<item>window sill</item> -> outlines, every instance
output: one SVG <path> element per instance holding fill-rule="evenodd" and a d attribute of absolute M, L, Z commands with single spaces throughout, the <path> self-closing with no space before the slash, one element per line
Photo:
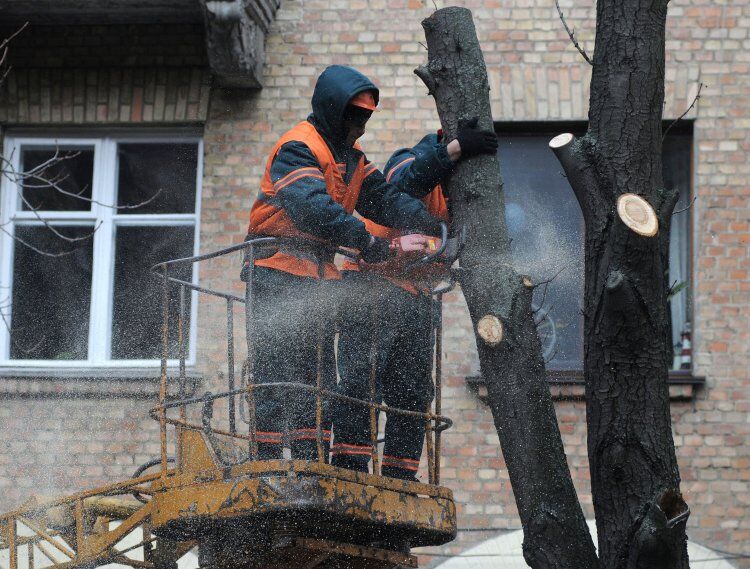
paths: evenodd
<path fill-rule="evenodd" d="M 548 382 L 553 400 L 559 401 L 568 400 L 585 400 L 585 388 L 582 371 L 548 371 Z M 689 401 L 694 399 L 697 393 L 705 384 L 705 378 L 693 375 L 691 370 L 678 370 L 669 372 L 668 380 L 670 401 Z M 466 382 L 469 387 L 483 403 L 487 403 L 487 390 L 482 376 L 466 376 Z"/>
<path fill-rule="evenodd" d="M 54 397 L 67 398 L 130 398 L 155 399 L 158 395 L 160 367 L 42 367 L 9 367 L 0 367 L 0 396 L 34 398 Z M 202 379 L 202 375 L 192 368 L 186 371 L 187 381 L 187 396 L 194 395 Z M 167 372 L 170 385 L 176 389 L 178 381 L 178 369 L 170 367 Z"/>

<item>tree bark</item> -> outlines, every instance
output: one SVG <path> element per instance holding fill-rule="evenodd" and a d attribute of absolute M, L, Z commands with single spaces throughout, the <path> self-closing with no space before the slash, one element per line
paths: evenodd
<path fill-rule="evenodd" d="M 547 382 L 540 341 L 535 327 L 531 306 L 533 286 L 528 278 L 517 273 L 510 264 L 510 242 L 505 224 L 503 187 L 497 156 L 479 156 L 459 163 L 446 187 L 450 197 L 453 225 L 466 228 L 467 243 L 460 257 L 459 278 L 475 328 L 482 375 L 487 385 L 489 402 L 505 459 L 524 531 L 524 556 L 530 567 L 583 569 L 599 565 L 571 479 Z M 428 48 L 428 64 L 414 71 L 424 82 L 435 99 L 444 132 L 450 140 L 455 137 L 460 122 L 478 116 L 480 129 L 493 129 L 486 69 L 470 10 L 452 7 L 438 10 L 423 22 Z"/>
<path fill-rule="evenodd" d="M 664 85 L 666 0 L 599 0 L 597 6 L 597 31 L 591 87 L 588 131 L 582 139 L 562 134 L 550 143 L 561 163 L 583 211 L 585 222 L 584 368 L 586 385 L 588 444 L 593 500 L 598 527 L 599 555 L 604 567 L 615 569 L 688 567 L 685 526 L 689 511 L 679 492 L 680 481 L 672 435 L 667 378 L 670 356 L 665 338 L 668 331 L 667 282 L 669 225 L 677 194 L 663 187 L 661 150 Z M 617 211 L 618 200 L 626 193 L 637 194 L 650 204 L 659 223 L 655 236 L 641 235 Z M 650 212 L 635 211 L 636 219 Z"/>

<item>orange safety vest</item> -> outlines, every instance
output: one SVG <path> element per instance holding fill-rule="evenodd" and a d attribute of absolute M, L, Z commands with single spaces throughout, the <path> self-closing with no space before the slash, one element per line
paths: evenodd
<path fill-rule="evenodd" d="M 387 262 L 381 267 L 375 265 L 368 270 L 385 278 L 397 286 L 413 294 L 417 294 L 428 290 L 423 283 L 432 280 L 438 279 L 446 273 L 445 267 L 435 262 L 410 272 L 408 276 L 396 276 Z M 433 190 L 422 199 L 429 213 L 443 221 L 449 222 L 449 213 L 446 200 L 443 194 L 442 188 L 439 183 Z M 367 231 L 372 235 L 389 240 L 400 236 L 402 232 L 398 230 L 380 225 L 368 219 L 364 219 Z M 343 270 L 360 271 L 359 265 L 347 260 L 342 266 Z M 391 175 L 389 174 L 386 179 L 390 181 Z"/>
<path fill-rule="evenodd" d="M 272 197 L 283 188 L 303 177 L 312 176 L 325 181 L 327 193 L 351 215 L 354 211 L 364 178 L 376 168 L 372 163 L 365 166 L 364 154 L 360 159 L 348 184 L 344 180 L 342 171 L 344 166 L 336 163 L 332 153 L 322 136 L 310 122 L 303 120 L 283 135 L 271 151 L 261 183 L 261 190 L 266 197 Z M 251 209 L 248 233 L 252 235 L 259 235 L 302 238 L 309 239 L 312 243 L 327 244 L 328 242 L 298 229 L 283 209 L 261 200 L 256 200 Z M 306 167 L 295 170 L 275 183 L 272 182 L 270 172 L 273 161 L 281 147 L 292 140 L 306 145 L 316 158 L 320 168 Z M 300 276 L 318 278 L 318 265 L 316 261 L 295 256 L 292 252 L 278 252 L 268 258 L 255 260 L 255 265 L 276 269 Z M 323 279 L 340 279 L 338 268 L 331 262 L 325 261 Z"/>

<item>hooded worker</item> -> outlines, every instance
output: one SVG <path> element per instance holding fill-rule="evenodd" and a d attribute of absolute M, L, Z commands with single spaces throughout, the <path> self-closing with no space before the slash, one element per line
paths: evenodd
<path fill-rule="evenodd" d="M 446 273 L 446 265 L 436 262 L 413 269 L 398 258 L 374 265 L 347 263 L 344 280 L 351 292 L 345 301 L 338 348 L 339 390 L 341 394 L 361 399 L 371 392 L 370 380 L 373 362 L 376 397 L 384 400 L 389 408 L 426 413 L 433 398 L 432 374 L 433 346 L 433 315 L 437 314 L 430 291 Z M 386 179 L 410 195 L 423 201 L 430 213 L 445 223 L 450 221 L 448 203 L 440 185 L 441 180 L 448 176 L 458 160 L 481 154 L 495 154 L 498 144 L 495 132 L 477 130 L 475 119 L 462 125 L 456 139 L 446 144 L 441 143 L 436 134 L 426 135 L 416 146 L 396 151 L 385 166 Z M 425 433 L 425 419 L 389 410 L 387 415 L 382 466 L 382 475 L 416 481 Z M 371 424 L 367 409 L 340 401 L 335 408 L 333 417 L 334 443 L 332 450 L 332 465 L 367 472 L 371 443 Z M 369 219 L 364 221 L 369 232 L 385 239 L 398 239 L 403 232 L 377 224 Z"/>
<path fill-rule="evenodd" d="M 439 233 L 439 220 L 427 212 L 423 203 L 397 190 L 368 159 L 355 141 L 365 133 L 365 125 L 378 104 L 379 90 L 368 78 L 352 68 L 336 65 L 326 68 L 317 80 L 312 99 L 312 114 L 283 135 L 270 153 L 258 196 L 251 209 L 248 238 L 271 236 L 285 238 L 276 248 L 246 260 L 243 275 L 246 281 L 252 264 L 252 381 L 257 384 L 291 382 L 334 388 L 336 375 L 333 343 L 334 327 L 333 282 L 341 278 L 333 260 L 337 245 L 360 250 L 361 257 L 369 263 L 379 263 L 393 255 L 390 241 L 370 234 L 362 221 L 353 215 L 355 209 L 363 216 L 393 228 L 414 228 L 425 234 Z M 260 459 L 281 458 L 284 433 L 288 434 L 293 458 L 310 459 L 317 457 L 316 398 L 309 390 L 278 387 L 255 389 L 257 438 Z M 323 438 L 330 440 L 330 420 L 323 414 Z"/>

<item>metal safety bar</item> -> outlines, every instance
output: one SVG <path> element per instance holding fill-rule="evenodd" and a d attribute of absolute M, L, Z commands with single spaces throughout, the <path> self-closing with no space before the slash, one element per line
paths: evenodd
<path fill-rule="evenodd" d="M 335 400 L 369 407 L 373 472 L 378 475 L 380 465 L 377 434 L 377 414 L 381 412 L 415 417 L 425 422 L 429 483 L 440 484 L 440 436 L 443 430 L 451 427 L 453 421 L 441 415 L 441 318 L 435 319 L 432 310 L 432 298 L 440 302 L 444 293 L 453 288 L 453 281 L 430 292 L 430 317 L 435 337 L 433 357 L 435 377 L 435 411 L 419 412 L 390 407 L 376 401 L 375 345 L 371 346 L 371 372 L 369 380 L 369 401 L 347 396 L 322 388 L 322 329 L 318 334 L 316 380 L 314 385 L 295 382 L 280 382 L 255 384 L 253 380 L 253 367 L 255 343 L 253 323 L 253 271 L 256 254 L 264 249 L 282 247 L 291 248 L 302 243 L 296 239 L 263 236 L 250 239 L 242 243 L 205 254 L 166 261 L 153 266 L 151 270 L 162 282 L 162 352 L 159 403 L 149 414 L 160 424 L 160 459 L 161 477 L 166 478 L 168 470 L 167 441 L 167 426 L 204 432 L 211 443 L 217 435 L 248 441 L 247 453 L 239 457 L 235 456 L 228 462 L 235 464 L 258 459 L 258 444 L 256 428 L 256 391 L 271 388 L 314 394 L 316 423 L 315 436 L 319 462 L 325 461 L 323 428 L 323 401 Z M 186 377 L 186 291 L 198 293 L 223 299 L 226 304 L 227 390 L 217 394 L 208 393 L 201 397 L 185 397 Z M 248 267 L 244 296 L 208 288 L 169 275 L 170 269 L 226 256 L 243 250 Z M 168 370 L 170 317 L 169 313 L 170 287 L 179 287 L 179 312 L 177 320 L 177 336 L 179 364 L 179 392 L 176 398 L 169 394 Z M 242 366 L 240 388 L 236 384 L 235 366 L 234 305 L 244 305 L 247 354 Z M 211 424 L 214 401 L 227 398 L 228 429 L 219 429 Z M 247 404 L 247 434 L 238 432 L 236 399 L 240 395 L 240 415 Z M 190 405 L 202 405 L 202 419 L 200 424 L 189 421 L 187 409 Z M 347 249 L 331 247 L 330 252 L 357 259 L 357 255 Z M 443 244 L 440 250 L 419 261 L 432 260 L 444 250 L 446 234 L 443 230 Z M 319 282 L 323 282 L 323 263 L 318 261 Z M 179 417 L 167 416 L 170 409 L 179 409 Z"/>
<path fill-rule="evenodd" d="M 149 501 L 135 502 L 119 497 L 131 494 L 149 494 L 148 486 L 163 475 L 159 473 L 141 475 L 128 480 L 77 493 L 70 496 L 48 500 L 31 500 L 14 511 L 0 515 L 0 550 L 8 550 L 8 569 L 43 567 L 93 567 L 124 560 L 119 556 L 154 542 L 153 538 L 145 538 L 152 506 Z M 125 546 L 123 540 L 135 527 L 144 530 L 144 539 L 134 545 L 130 542 Z M 118 528 L 109 528 L 109 521 L 119 520 Z M 149 555 L 150 549 L 144 549 L 143 555 Z M 170 469 L 167 475 L 172 476 L 175 472 Z"/>

